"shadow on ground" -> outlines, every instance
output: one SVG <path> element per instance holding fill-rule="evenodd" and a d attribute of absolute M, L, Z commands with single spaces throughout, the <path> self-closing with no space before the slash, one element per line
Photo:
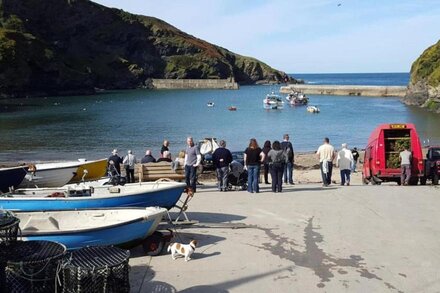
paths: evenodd
<path fill-rule="evenodd" d="M 205 223 L 224 223 L 234 221 L 238 221 L 243 220 L 247 217 L 244 216 L 231 214 L 218 213 L 200 212 L 187 212 L 186 214 L 191 221 L 197 221 Z M 171 218 L 173 219 L 178 216 L 178 212 L 170 212 Z"/>
<path fill-rule="evenodd" d="M 291 267 L 274 270 L 259 274 L 256 274 L 227 281 L 208 285 L 200 285 L 189 287 L 179 291 L 172 285 L 168 283 L 164 282 L 157 281 L 151 280 L 155 277 L 155 272 L 150 268 L 149 268 L 145 279 L 143 283 L 136 287 L 132 286 L 132 291 L 142 293 L 150 292 L 171 293 L 227 293 L 231 289 L 240 285 L 247 283 L 272 275 L 288 270 L 291 270 Z M 137 268 L 133 266 L 132 270 L 136 270 Z"/>

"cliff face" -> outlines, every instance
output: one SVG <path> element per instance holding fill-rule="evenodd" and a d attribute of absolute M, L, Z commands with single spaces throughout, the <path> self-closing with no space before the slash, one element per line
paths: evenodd
<path fill-rule="evenodd" d="M 403 100 L 406 104 L 417 105 L 423 107 L 435 112 L 440 113 L 440 40 L 436 44 L 426 49 L 418 59 L 412 64 L 411 71 L 411 78 L 407 95 Z"/>
<path fill-rule="evenodd" d="M 146 86 L 148 78 L 190 79 L 195 78 L 233 78 L 241 84 L 250 84 L 263 81 L 268 82 L 281 82 L 288 76 L 284 72 L 278 71 L 255 59 L 242 56 L 194 37 L 183 32 L 165 22 L 155 18 L 130 14 L 120 10 L 105 7 L 87 0 L 0 0 L 0 96 L 6 97 L 36 95 L 80 94 L 93 92 L 94 88 L 111 89 L 126 89 Z"/>

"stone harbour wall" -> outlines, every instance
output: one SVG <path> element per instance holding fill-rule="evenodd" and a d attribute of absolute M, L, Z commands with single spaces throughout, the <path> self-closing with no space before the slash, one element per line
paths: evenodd
<path fill-rule="evenodd" d="M 151 79 L 148 87 L 155 89 L 239 89 L 238 83 L 233 79 Z"/>
<path fill-rule="evenodd" d="M 286 94 L 292 91 L 301 91 L 306 94 L 336 95 L 368 96 L 395 97 L 404 97 L 407 92 L 407 86 L 374 86 L 352 85 L 318 85 L 298 84 L 281 87 L 280 92 Z"/>

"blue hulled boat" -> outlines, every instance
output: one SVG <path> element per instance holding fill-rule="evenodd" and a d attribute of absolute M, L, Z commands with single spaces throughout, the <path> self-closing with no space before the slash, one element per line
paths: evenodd
<path fill-rule="evenodd" d="M 178 182 L 147 182 L 139 183 L 127 184 L 123 186 L 99 186 L 93 187 L 82 184 L 70 186 L 63 188 L 45 188 L 19 189 L 11 193 L 7 193 L 0 195 L 0 209 L 5 209 L 15 211 L 27 211 L 85 209 L 123 207 L 144 207 L 157 206 L 170 209 L 174 206 L 179 199 L 186 185 Z"/>
<path fill-rule="evenodd" d="M 17 188 L 23 180 L 27 173 L 28 166 L 20 166 L 19 167 L 5 168 L 1 168 L 0 171 L 0 191 L 3 192 L 8 192 L 10 187 Z"/>
<path fill-rule="evenodd" d="M 151 235 L 156 229 L 166 212 L 165 208 L 149 207 L 147 208 L 128 208 L 106 209 L 74 210 L 54 211 L 14 212 L 15 216 L 20 219 L 20 223 L 21 233 L 23 240 L 41 240 L 52 241 L 64 244 L 68 249 L 73 250 L 88 246 L 114 245 L 118 245 L 140 241 Z"/>

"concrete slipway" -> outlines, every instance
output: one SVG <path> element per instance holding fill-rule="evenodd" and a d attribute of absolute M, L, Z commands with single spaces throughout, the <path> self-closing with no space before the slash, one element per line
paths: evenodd
<path fill-rule="evenodd" d="M 213 183 L 201 187 L 190 204 L 189 215 L 194 220 L 199 220 L 203 225 L 179 230 L 180 237 L 186 242 L 194 238 L 200 242 L 191 261 L 173 260 L 169 254 L 153 257 L 144 256 L 139 248 L 132 250 L 130 279 L 133 292 L 440 292 L 440 189 L 432 186 L 417 186 L 403 187 L 395 185 L 369 186 L 356 185 L 347 187 L 333 186 L 324 189 L 318 184 L 287 186 L 282 194 L 273 194 L 267 185 L 262 185 L 262 193 L 252 194 L 242 191 L 222 193 L 216 191 Z M 231 229 L 224 223 L 244 223 L 257 227 Z"/>

